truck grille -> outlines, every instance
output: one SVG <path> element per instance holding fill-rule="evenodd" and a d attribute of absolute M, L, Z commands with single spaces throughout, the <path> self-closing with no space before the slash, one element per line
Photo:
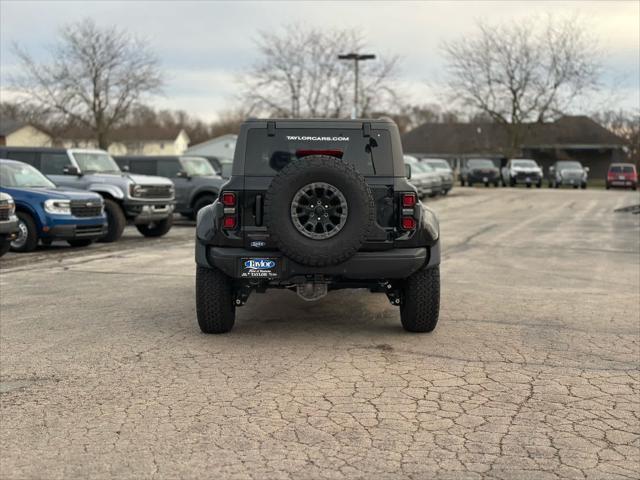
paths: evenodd
<path fill-rule="evenodd" d="M 0 221 L 5 221 L 9 220 L 9 211 L 10 211 L 8 206 L 1 206 L 0 204 Z"/>
<path fill-rule="evenodd" d="M 164 199 L 168 199 L 172 198 L 172 186 L 166 185 L 157 185 L 155 186 L 144 186 L 144 189 L 141 193 L 137 198 L 145 198 Z"/>
<path fill-rule="evenodd" d="M 98 200 L 82 201 L 84 200 L 75 200 L 71 202 L 71 212 L 73 216 L 80 217 L 91 217 L 100 216 L 102 212 L 102 202 Z"/>

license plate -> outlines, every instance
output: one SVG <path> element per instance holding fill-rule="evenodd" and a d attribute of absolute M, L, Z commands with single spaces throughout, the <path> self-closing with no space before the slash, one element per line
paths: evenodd
<path fill-rule="evenodd" d="M 266 279 L 277 278 L 279 275 L 279 264 L 278 259 L 274 258 L 253 257 L 251 258 L 242 258 L 240 268 L 240 277 L 245 278 L 261 278 Z"/>
<path fill-rule="evenodd" d="M 529 183 L 531 182 L 531 178 L 530 177 L 526 177 L 526 182 Z"/>
<path fill-rule="evenodd" d="M 570 180 L 570 184 L 573 185 L 574 184 L 574 180 L 572 180 L 574 179 Z"/>
<path fill-rule="evenodd" d="M 483 182 L 486 182 L 484 183 L 488 182 L 488 177 L 483 177 Z"/>
<path fill-rule="evenodd" d="M 621 175 L 621 176 L 618 177 L 619 180 L 625 180 L 626 177 Z"/>

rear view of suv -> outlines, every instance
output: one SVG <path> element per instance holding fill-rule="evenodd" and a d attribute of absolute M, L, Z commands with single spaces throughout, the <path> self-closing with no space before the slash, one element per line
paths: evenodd
<path fill-rule="evenodd" d="M 231 178 L 223 187 L 218 200 L 198 212 L 196 234 L 196 305 L 199 326 L 204 333 L 225 333 L 233 327 L 236 307 L 244 304 L 251 293 L 276 288 L 293 290 L 306 301 L 316 300 L 326 295 L 329 289 L 362 288 L 386 294 L 393 305 L 399 306 L 402 325 L 407 331 L 426 332 L 434 329 L 439 318 L 440 254 L 438 222 L 434 213 L 418 201 L 416 188 L 407 180 L 398 130 L 391 120 L 248 120 L 242 125 L 236 148 Z"/>
<path fill-rule="evenodd" d="M 638 180 L 638 176 L 636 166 L 630 163 L 614 163 L 610 165 L 607 173 L 606 184 L 606 189 L 609 189 L 613 187 L 630 188 L 633 190 L 637 190 Z"/>
<path fill-rule="evenodd" d="M 58 186 L 91 191 L 100 194 L 104 200 L 104 206 L 108 222 L 108 231 L 100 240 L 106 242 L 113 242 L 120 238 L 128 221 L 132 222 L 141 234 L 148 237 L 158 237 L 167 233 L 173 224 L 174 187 L 171 181 L 165 178 L 123 173 L 110 155 L 105 151 L 101 150 L 16 147 L 0 147 L 0 157 L 18 160 L 30 164 L 46 175 Z"/>

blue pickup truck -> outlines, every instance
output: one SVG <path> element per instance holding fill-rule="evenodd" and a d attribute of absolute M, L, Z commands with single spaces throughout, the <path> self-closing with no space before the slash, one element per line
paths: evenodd
<path fill-rule="evenodd" d="M 44 244 L 49 244 L 54 240 L 65 240 L 72 246 L 87 246 L 107 233 L 107 219 L 104 212 L 104 204 L 101 196 L 95 193 L 77 190 L 60 189 L 35 168 L 25 163 L 19 161 L 0 159 L 0 191 L 10 195 L 14 199 L 19 231 L 11 243 L 11 251 L 26 252 L 34 250 L 40 241 Z"/>

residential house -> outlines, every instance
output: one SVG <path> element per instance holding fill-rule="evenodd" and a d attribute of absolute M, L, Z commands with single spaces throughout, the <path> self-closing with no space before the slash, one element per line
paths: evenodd
<path fill-rule="evenodd" d="M 110 144 L 108 150 L 112 155 L 182 155 L 188 147 L 190 140 L 184 129 L 164 127 L 147 126 L 145 127 L 126 127 L 117 129 L 111 132 L 109 136 Z M 90 130 L 82 128 L 74 128 L 66 131 L 58 141 L 66 148 L 97 148 L 97 141 Z"/>
<path fill-rule="evenodd" d="M 229 162 L 233 160 L 237 138 L 237 134 L 228 134 L 191 146 L 186 150 L 185 154 L 197 156 L 211 157 L 215 157 L 219 159 L 223 162 Z"/>
<path fill-rule="evenodd" d="M 52 145 L 52 138 L 49 134 L 38 128 L 28 123 L 8 118 L 0 118 L 0 145 L 7 146 L 23 146 L 48 147 Z"/>

